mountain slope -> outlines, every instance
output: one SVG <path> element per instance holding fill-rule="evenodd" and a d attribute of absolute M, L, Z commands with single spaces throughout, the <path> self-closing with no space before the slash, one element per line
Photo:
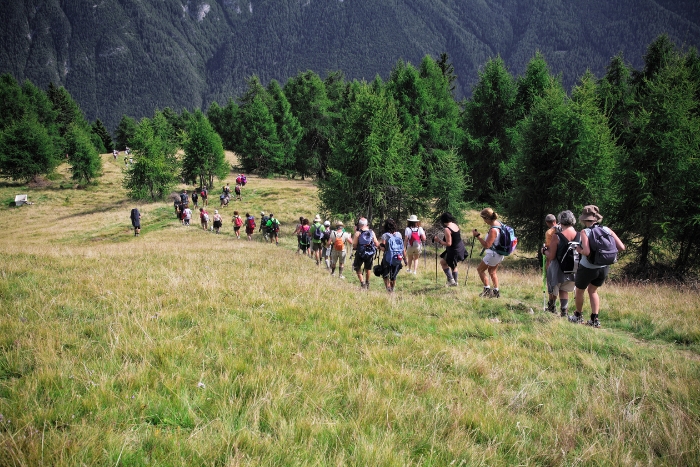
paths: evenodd
<path fill-rule="evenodd" d="M 645 47 L 658 35 L 666 32 L 677 44 L 700 46 L 700 7 L 697 2 L 661 0 L 581 1 L 534 0 L 469 0 L 465 1 L 381 0 L 371 2 L 304 0 L 215 0 L 205 1 L 151 0 L 87 1 L 79 0 L 24 0 L 20 2 L 2 2 L 0 16 L 5 27 L 0 32 L 0 72 L 9 72 L 19 79 L 27 78 L 43 88 L 50 82 L 66 86 L 90 119 L 101 118 L 112 130 L 123 113 L 139 118 L 167 105 L 176 109 L 206 107 L 212 100 L 223 102 L 242 93 L 247 78 L 256 73 L 264 84 L 273 78 L 283 83 L 298 72 L 310 69 L 320 74 L 341 69 L 348 78 L 372 79 L 378 74 L 385 78 L 399 58 L 417 64 L 424 55 L 448 52 L 458 75 L 457 97 L 468 95 L 479 68 L 490 58 L 500 53 L 514 74 L 520 74 L 536 50 L 542 50 L 553 71 L 562 73 L 565 84 L 570 87 L 587 68 L 601 76 L 610 58 L 621 50 L 634 66 L 640 66 Z"/>

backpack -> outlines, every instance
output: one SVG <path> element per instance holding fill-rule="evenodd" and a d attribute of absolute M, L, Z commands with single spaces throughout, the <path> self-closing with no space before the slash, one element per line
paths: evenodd
<path fill-rule="evenodd" d="M 245 175 L 243 175 L 241 181 L 243 186 L 245 186 L 247 182 L 247 179 Z"/>
<path fill-rule="evenodd" d="M 373 237 L 373 233 L 370 229 L 361 231 L 360 235 L 358 239 L 358 246 L 357 251 L 361 259 L 373 258 L 376 252 L 376 248 L 372 239 Z"/>
<path fill-rule="evenodd" d="M 331 230 L 330 227 L 328 227 L 323 234 L 323 236 L 322 240 L 327 243 L 330 239 Z"/>
<path fill-rule="evenodd" d="M 239 195 L 241 194 L 241 190 L 240 185 L 236 185 L 235 188 L 235 192 L 238 196 Z"/>
<path fill-rule="evenodd" d="M 518 240 L 513 229 L 511 227 L 501 223 L 501 225 L 492 227 L 500 230 L 500 235 L 497 244 L 492 245 L 491 249 L 494 250 L 498 255 L 507 256 L 513 253 L 516 248 Z"/>
<path fill-rule="evenodd" d="M 560 232 L 555 233 L 558 237 L 559 241 L 556 254 L 556 258 L 559 263 L 561 269 L 564 274 L 575 274 L 578 268 L 579 259 L 579 254 L 576 250 L 576 246 L 580 245 L 580 232 L 576 236 L 571 242 Z"/>
<path fill-rule="evenodd" d="M 242 180 L 240 176 L 236 178 L 235 182 L 240 185 L 242 182 Z"/>
<path fill-rule="evenodd" d="M 256 225 L 255 221 L 253 217 L 249 217 L 248 219 L 247 217 L 247 225 L 250 229 L 254 229 L 256 226 Z"/>
<path fill-rule="evenodd" d="M 409 245 L 412 246 L 416 243 L 421 243 L 421 241 L 419 233 L 419 228 L 415 229 L 411 228 L 411 234 L 408 240 L 409 241 Z"/>
<path fill-rule="evenodd" d="M 334 236 L 335 236 L 334 240 L 333 245 L 334 250 L 339 251 L 343 251 L 345 247 L 344 245 L 345 241 L 344 243 L 343 233 L 341 233 L 339 237 L 336 232 L 334 232 Z"/>
<path fill-rule="evenodd" d="M 320 229 L 323 227 L 322 224 L 314 224 L 314 229 L 313 238 L 314 240 L 318 240 L 320 241 L 323 237 L 324 232 Z"/>
<path fill-rule="evenodd" d="M 236 216 L 234 220 L 234 223 L 236 227 L 241 227 L 243 223 L 243 221 L 240 216 Z"/>
<path fill-rule="evenodd" d="M 614 237 L 600 225 L 595 224 L 595 225 L 591 227 L 588 237 L 591 254 L 587 257 L 589 262 L 594 265 L 599 265 L 601 266 L 614 264 L 617 260 L 617 255 L 618 251 Z"/>
<path fill-rule="evenodd" d="M 204 213 L 203 218 L 205 223 L 208 223 L 210 219 L 209 220 L 209 216 L 208 213 Z"/>
<path fill-rule="evenodd" d="M 263 216 L 261 219 L 261 228 L 263 228 L 267 229 L 267 222 L 269 221 L 269 217 L 267 216 Z"/>
<path fill-rule="evenodd" d="M 280 224 L 278 220 L 275 218 L 270 218 L 269 220 L 270 224 L 268 228 L 270 232 L 271 233 L 275 233 L 279 232 L 279 228 Z"/>
<path fill-rule="evenodd" d="M 399 235 L 390 234 L 386 242 L 385 259 L 387 263 L 391 266 L 398 264 L 400 265 L 403 259 L 403 255 L 404 247 L 403 241 Z"/>

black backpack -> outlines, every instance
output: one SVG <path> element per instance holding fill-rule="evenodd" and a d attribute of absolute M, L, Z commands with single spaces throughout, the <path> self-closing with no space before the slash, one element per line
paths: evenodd
<path fill-rule="evenodd" d="M 576 246 L 580 245 L 580 232 L 576 234 L 575 240 L 570 241 L 560 232 L 555 232 L 559 240 L 556 254 L 556 258 L 559 263 L 561 269 L 564 274 L 575 274 L 578 268 L 579 260 L 580 260 L 578 251 L 576 251 Z"/>

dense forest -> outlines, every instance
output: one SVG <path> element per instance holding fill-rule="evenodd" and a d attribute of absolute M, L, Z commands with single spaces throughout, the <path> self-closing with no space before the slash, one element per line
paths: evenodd
<path fill-rule="evenodd" d="M 158 0 L 120 0 L 90 3 L 79 0 L 22 0 L 0 2 L 0 73 L 9 73 L 20 82 L 27 79 L 44 90 L 50 83 L 68 90 L 90 121 L 101 120 L 112 133 L 123 114 L 139 119 L 167 106 L 180 111 L 207 107 L 212 101 L 222 102 L 245 91 L 248 79 L 254 74 L 264 83 L 274 80 L 282 83 L 307 69 L 326 77 L 341 69 L 347 79 L 373 80 L 376 75 L 387 81 L 397 60 L 418 65 L 424 56 L 448 53 L 455 71 L 455 97 L 469 96 L 481 69 L 490 58 L 500 56 L 514 74 L 522 74 L 535 51 L 541 51 L 554 75 L 561 73 L 564 88 L 568 91 L 587 70 L 600 77 L 611 58 L 621 52 L 638 69 L 646 46 L 662 33 L 681 46 L 700 46 L 700 3 L 694 0 L 565 0 L 474 0 L 454 1 L 416 0 L 332 1 L 310 0 Z"/>
<path fill-rule="evenodd" d="M 397 60 L 387 80 L 349 80 L 339 71 L 323 79 L 313 71 L 300 72 L 282 85 L 273 79 L 265 85 L 256 75 L 249 78 L 243 93 L 220 104 L 213 102 L 205 115 L 201 110 L 176 112 L 167 107 L 140 121 L 123 115 L 114 142 L 99 119 L 90 125 L 66 89 L 50 85 L 45 93 L 29 81 L 19 84 L 9 73 L 0 77 L 0 176 L 23 181 L 50 172 L 66 157 L 78 182 L 93 184 L 100 171 L 98 151 L 132 147 L 136 161 L 125 170 L 124 184 L 133 198 L 163 199 L 178 182 L 211 186 L 230 172 L 224 160 L 224 148 L 237 152 L 242 170 L 266 176 L 313 177 L 319 188 L 319 209 L 327 216 L 351 222 L 364 215 L 374 224 L 386 218 L 403 219 L 409 212 L 430 219 L 447 210 L 459 215 L 468 207 L 494 206 L 517 231 L 523 247 L 534 250 L 544 236 L 544 214 L 596 204 L 630 247 L 633 257 L 626 271 L 638 277 L 683 276 L 697 270 L 700 250 L 700 57 L 695 48 L 681 49 L 664 34 L 647 46 L 641 69 L 633 68 L 621 54 L 612 58 L 601 78 L 586 71 L 569 94 L 541 53 L 534 54 L 522 75 L 514 76 L 500 56 L 485 61 L 468 100 L 454 98 L 457 75 L 448 55 L 425 56 L 418 67 Z"/>

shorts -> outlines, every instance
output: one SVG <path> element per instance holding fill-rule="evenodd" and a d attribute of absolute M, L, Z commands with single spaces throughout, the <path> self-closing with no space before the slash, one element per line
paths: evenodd
<path fill-rule="evenodd" d="M 337 250 L 333 249 L 331 250 L 330 259 L 332 267 L 335 267 L 336 264 L 339 260 L 340 267 L 343 267 L 345 262 L 346 255 L 346 251 L 344 249 L 342 250 Z"/>
<path fill-rule="evenodd" d="M 184 221 L 184 225 L 190 225 L 190 220 L 189 218 L 185 218 Z"/>
<path fill-rule="evenodd" d="M 463 257 L 460 257 L 458 252 L 454 250 L 447 249 L 439 256 L 446 261 L 447 266 L 453 269 L 457 268 L 458 263 L 464 259 Z"/>
<path fill-rule="evenodd" d="M 498 266 L 502 262 L 505 257 L 495 252 L 494 250 L 488 249 L 485 254 L 483 260 L 488 266 L 493 267 Z"/>
<path fill-rule="evenodd" d="M 216 228 L 220 228 L 222 226 L 222 222 L 220 221 L 214 221 L 213 223 L 213 227 Z"/>
<path fill-rule="evenodd" d="M 384 279 L 389 278 L 390 281 L 395 281 L 399 271 L 402 267 L 401 263 L 396 264 L 392 266 L 388 264 L 389 263 L 382 259 L 382 276 Z"/>
<path fill-rule="evenodd" d="M 560 292 L 566 292 L 570 293 L 574 291 L 575 287 L 575 281 L 566 281 L 566 282 L 559 284 L 554 285 L 551 289 L 550 295 L 558 296 Z"/>
<path fill-rule="evenodd" d="M 139 222 L 133 223 L 132 221 L 132 225 L 134 229 L 140 229 L 141 227 Z"/>
<path fill-rule="evenodd" d="M 320 250 L 323 248 L 322 243 L 318 242 L 312 242 L 311 248 L 313 252 L 315 252 Z"/>
<path fill-rule="evenodd" d="M 246 227 L 245 231 L 247 235 L 252 235 L 254 232 L 254 228 L 252 227 Z"/>
<path fill-rule="evenodd" d="M 422 252 L 422 244 L 417 242 L 410 246 L 407 246 L 406 250 L 407 256 L 420 255 Z"/>
<path fill-rule="evenodd" d="M 241 227 L 242 226 L 234 226 L 234 232 L 239 232 Z"/>
<path fill-rule="evenodd" d="M 609 266 L 605 266 L 600 268 L 593 268 L 593 269 L 585 267 L 579 264 L 575 279 L 575 284 L 576 288 L 584 290 L 588 287 L 589 284 L 599 287 L 602 286 L 606 279 L 609 271 Z"/>
<path fill-rule="evenodd" d="M 358 254 L 355 254 L 353 265 L 353 270 L 359 273 L 364 266 L 365 271 L 370 271 L 372 267 L 373 260 L 373 256 L 365 259 Z"/>

